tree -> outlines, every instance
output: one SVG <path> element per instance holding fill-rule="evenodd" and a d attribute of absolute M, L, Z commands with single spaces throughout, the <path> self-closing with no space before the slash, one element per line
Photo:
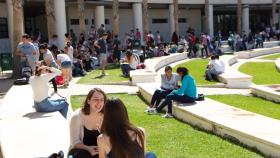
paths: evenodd
<path fill-rule="evenodd" d="M 54 0 L 46 0 L 45 3 L 45 7 L 47 19 L 48 36 L 48 40 L 49 38 L 50 40 L 55 32 L 55 22 L 54 7 Z"/>
<path fill-rule="evenodd" d="M 272 26 L 276 26 L 276 0 L 272 0 Z"/>
<path fill-rule="evenodd" d="M 179 15 L 178 0 L 173 0 L 174 10 L 174 15 L 175 27 L 175 31 L 178 36 L 179 34 L 179 23 L 178 19 Z"/>
<path fill-rule="evenodd" d="M 149 23 L 148 8 L 148 0 L 143 0 L 143 17 L 144 31 L 144 37 L 149 31 Z"/>
<path fill-rule="evenodd" d="M 85 5 L 84 0 L 78 0 L 78 9 L 79 21 L 79 25 L 80 33 L 85 33 Z"/>
<path fill-rule="evenodd" d="M 13 29 L 13 44 L 12 48 L 13 52 L 13 73 L 12 78 L 19 78 L 21 74 L 20 67 L 20 57 L 15 54 L 16 52 L 17 45 L 21 40 L 21 36 L 22 36 L 24 31 L 23 28 L 23 8 L 24 0 L 12 0 L 13 14 L 13 22 L 14 26 Z"/>
<path fill-rule="evenodd" d="M 205 20 L 204 30 L 205 32 L 210 33 L 209 26 L 209 0 L 205 0 L 205 9 L 204 7 L 205 11 L 204 9 L 205 15 L 205 19 L 204 22 Z"/>
<path fill-rule="evenodd" d="M 113 11 L 113 33 L 112 31 L 113 35 L 113 36 L 118 35 L 119 35 L 119 1 L 117 0 L 113 0 L 113 7 L 112 5 L 113 9 L 112 7 Z"/>
<path fill-rule="evenodd" d="M 237 32 L 240 36 L 242 32 L 242 0 L 238 0 L 237 5 Z"/>

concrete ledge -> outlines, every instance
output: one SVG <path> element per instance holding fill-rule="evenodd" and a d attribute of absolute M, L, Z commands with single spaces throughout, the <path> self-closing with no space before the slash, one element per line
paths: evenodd
<path fill-rule="evenodd" d="M 172 54 L 168 56 L 157 57 L 150 59 L 145 60 L 146 69 L 138 69 L 130 72 L 130 76 L 132 81 L 132 85 L 136 85 L 138 83 L 155 82 L 157 74 L 156 72 L 161 68 L 172 63 L 183 60 L 187 58 L 187 53 L 175 53 L 177 54 Z"/>
<path fill-rule="evenodd" d="M 21 158 L 42 157 L 46 157 L 61 150 L 66 154 L 67 154 L 70 142 L 69 129 L 69 124 L 67 120 L 58 112 L 48 113 L 37 113 L 33 107 L 33 96 L 32 90 L 30 85 L 26 85 L 24 86 L 13 86 L 4 97 L 2 104 L 0 107 L 0 143 L 2 154 L 4 158 Z"/>
<path fill-rule="evenodd" d="M 280 52 L 280 46 L 274 46 L 276 47 L 269 48 L 265 48 L 255 49 L 247 51 L 242 51 L 234 53 L 238 56 L 238 58 L 243 59 L 247 59 L 260 56 L 271 54 L 278 53 Z"/>
<path fill-rule="evenodd" d="M 250 112 L 223 104 L 210 99 L 205 98 L 205 101 L 197 102 L 194 104 L 183 104 L 186 106 L 181 106 L 175 103 L 173 107 L 173 115 L 177 118 L 181 120 L 190 124 L 198 127 L 212 132 L 221 136 L 240 141 L 242 143 L 251 147 L 256 148 L 266 155 L 268 157 L 280 157 L 280 121 L 266 117 Z M 139 84 L 139 89 L 141 94 L 146 101 L 150 101 L 152 95 L 154 90 L 148 85 L 143 84 Z"/>
<path fill-rule="evenodd" d="M 275 62 L 276 67 L 278 70 L 279 72 L 280 70 L 280 58 L 278 58 Z"/>
<path fill-rule="evenodd" d="M 225 83 L 227 88 L 238 88 L 242 89 L 249 88 L 252 82 L 252 76 L 250 76 L 246 74 L 233 70 L 227 70 L 226 72 L 218 76 L 219 81 L 223 83 Z"/>
<path fill-rule="evenodd" d="M 280 85 L 266 85 L 268 86 L 260 85 L 254 85 L 250 87 L 251 93 L 259 97 L 263 98 L 267 100 L 273 101 L 279 103 L 280 103 Z"/>

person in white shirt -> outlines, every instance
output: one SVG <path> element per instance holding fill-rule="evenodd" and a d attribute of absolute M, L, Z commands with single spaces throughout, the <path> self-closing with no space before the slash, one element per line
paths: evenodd
<path fill-rule="evenodd" d="M 129 77 L 130 71 L 132 70 L 136 70 L 138 63 L 138 61 L 137 61 L 135 56 L 134 55 L 131 51 L 132 50 L 127 50 L 125 58 L 122 61 L 121 59 L 121 64 L 122 76 L 125 77 Z"/>
<path fill-rule="evenodd" d="M 68 49 L 67 45 L 65 48 L 64 46 L 64 53 L 57 55 L 57 64 L 60 65 L 62 71 L 62 75 L 64 80 L 64 87 L 67 88 L 69 86 L 70 74 L 71 69 L 72 65 L 72 63 L 70 57 L 66 54 L 65 53 L 67 53 Z"/>
<path fill-rule="evenodd" d="M 31 85 L 33 91 L 33 95 L 34 101 L 35 106 L 34 106 L 37 112 L 51 112 L 60 111 L 61 114 L 67 119 L 68 105 L 70 105 L 66 102 L 65 98 L 59 99 L 54 100 L 50 98 L 48 94 L 49 88 L 49 81 L 61 73 L 61 71 L 53 67 L 41 66 L 36 66 L 35 71 L 35 76 L 30 77 L 29 81 Z"/>
<path fill-rule="evenodd" d="M 219 56 L 218 55 L 214 56 L 215 55 L 211 56 L 211 60 L 208 64 L 206 72 L 206 80 L 212 81 L 213 80 L 217 80 L 217 76 L 223 73 L 224 73 L 225 69 L 225 66 L 223 62 L 219 60 Z"/>

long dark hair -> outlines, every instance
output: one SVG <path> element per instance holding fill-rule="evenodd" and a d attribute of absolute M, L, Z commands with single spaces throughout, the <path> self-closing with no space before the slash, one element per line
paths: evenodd
<path fill-rule="evenodd" d="M 82 112 L 86 115 L 89 115 L 90 113 L 90 105 L 88 104 L 88 100 L 90 100 L 94 93 L 97 92 L 101 93 L 103 95 L 104 99 L 104 104 L 106 103 L 107 97 L 104 91 L 98 88 L 93 88 L 95 89 L 90 90 L 85 100 L 82 108 Z M 104 105 L 102 109 L 100 112 L 103 113 L 104 111 Z"/>
<path fill-rule="evenodd" d="M 105 107 L 104 112 L 104 117 L 101 130 L 109 136 L 111 145 L 112 147 L 111 151 L 114 158 L 144 158 L 144 134 L 141 130 L 130 123 L 129 120 L 127 110 L 124 104 L 120 99 L 116 98 L 111 98 L 113 99 L 108 99 L 104 107 Z M 135 140 L 132 139 L 128 133 L 128 131 L 132 131 L 135 135 Z M 140 142 L 136 141 L 139 140 Z"/>
<path fill-rule="evenodd" d="M 182 75 L 181 79 L 182 81 L 184 77 L 189 74 L 189 70 L 187 68 L 183 67 L 178 67 L 177 69 L 177 73 L 181 73 L 184 75 Z"/>

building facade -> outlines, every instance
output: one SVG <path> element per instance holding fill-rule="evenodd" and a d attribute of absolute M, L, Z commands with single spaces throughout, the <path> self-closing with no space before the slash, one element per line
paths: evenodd
<path fill-rule="evenodd" d="M 190 27 L 194 29 L 196 33 L 206 32 L 213 36 L 220 30 L 223 36 L 227 36 L 229 31 L 238 31 L 238 0 L 178 0 L 179 16 L 178 20 L 179 26 L 179 33 L 182 37 L 186 34 L 186 30 Z M 12 38 L 12 27 L 23 27 L 24 33 L 32 34 L 36 31 L 40 31 L 42 41 L 47 41 L 48 35 L 47 19 L 45 5 L 45 0 L 29 0 L 24 1 L 23 10 L 23 14 L 24 24 L 17 24 L 13 22 L 13 0 L 0 0 L 0 52 L 11 52 Z M 249 32 L 249 28 L 254 32 L 260 31 L 266 27 L 279 24 L 279 6 L 280 0 L 241 0 L 241 26 L 242 30 Z M 173 0 L 148 0 L 148 21 L 149 29 L 154 33 L 159 30 L 165 41 L 170 41 L 171 34 L 175 31 L 174 10 Z M 79 24 L 78 5 L 77 0 L 54 0 L 54 8 L 53 6 L 55 20 L 54 33 L 58 34 L 60 41 L 60 46 L 63 47 L 64 34 L 72 28 L 76 35 L 79 36 Z M 113 17 L 112 0 L 85 0 L 85 11 L 84 9 L 86 33 L 92 25 L 98 27 L 104 23 L 106 30 L 112 31 Z M 124 39 L 124 35 L 132 29 L 139 28 L 143 34 L 143 21 L 142 0 L 119 0 L 119 22 L 120 26 L 119 33 L 120 39 Z"/>

